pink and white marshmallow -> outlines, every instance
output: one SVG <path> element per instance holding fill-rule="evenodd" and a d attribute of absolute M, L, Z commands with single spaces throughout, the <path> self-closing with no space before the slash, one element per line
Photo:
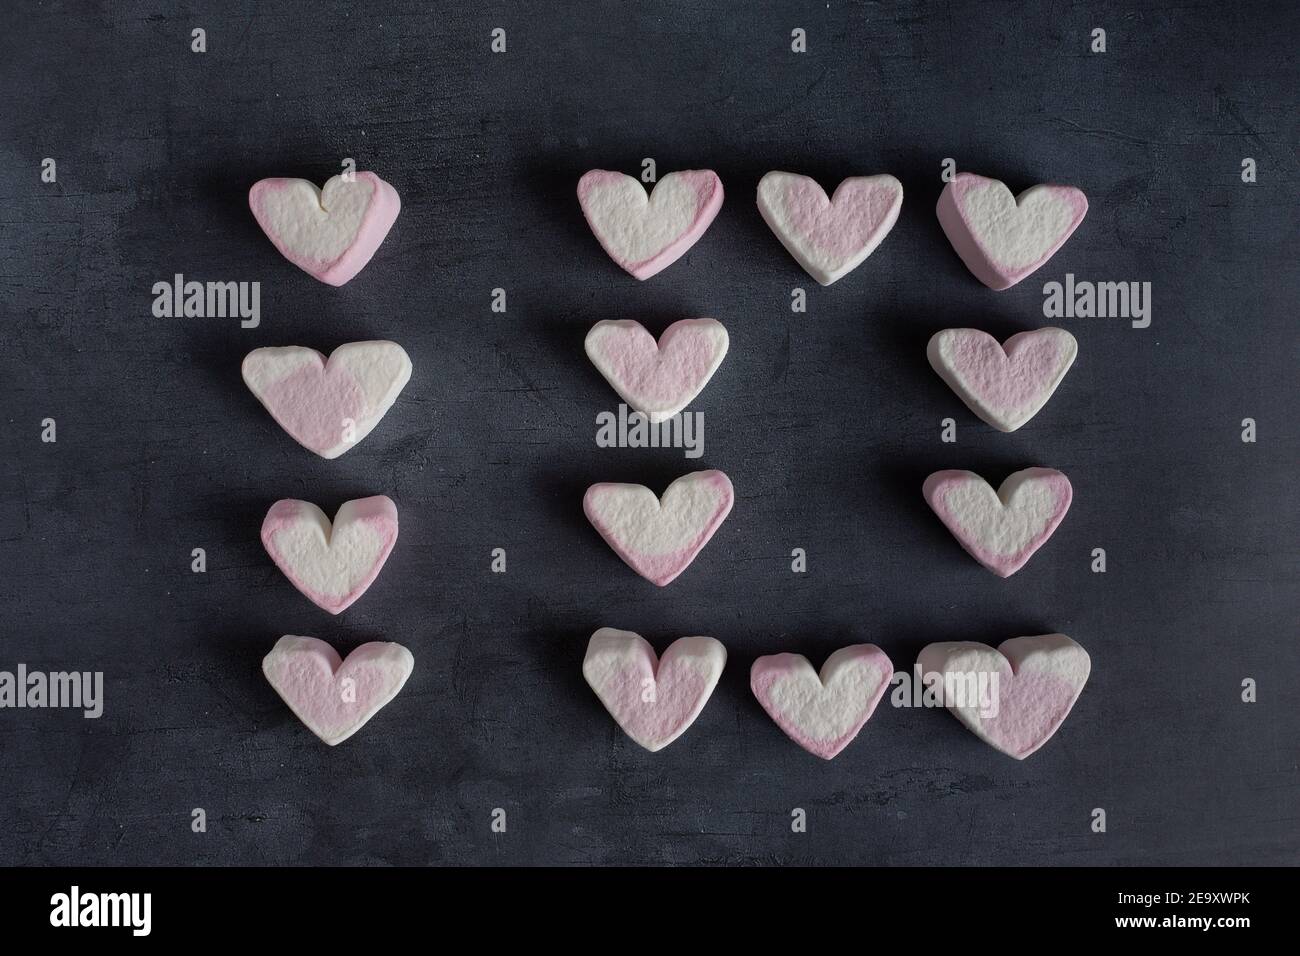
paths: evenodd
<path fill-rule="evenodd" d="M 658 341 L 639 323 L 634 321 L 601 321 L 590 330 L 585 341 L 585 352 L 595 366 L 625 402 L 653 423 L 662 422 L 678 414 L 701 392 L 723 361 L 729 346 L 728 333 L 721 323 L 710 318 L 680 320 L 667 328 Z"/>
<path fill-rule="evenodd" d="M 1034 467 L 1017 472 L 1007 477 L 996 491 L 980 476 L 970 471 L 948 470 L 933 473 L 924 481 L 923 492 L 926 501 L 966 551 L 987 569 L 1004 578 L 1018 571 L 1053 533 L 1067 512 L 1072 499 L 1072 487 L 1064 474 L 1056 470 Z"/>
<path fill-rule="evenodd" d="M 937 203 L 937 218 L 956 252 L 974 276 L 991 289 L 1003 290 L 1013 286 L 1045 264 L 1069 238 L 1086 215 L 1089 205 L 1083 192 L 1072 186 L 1039 184 L 1015 197 L 1003 182 L 963 171 L 945 186 Z"/>
<path fill-rule="evenodd" d="M 411 376 L 412 364 L 406 352 L 397 344 L 386 340 L 345 343 L 327 357 L 313 349 L 302 347 L 259 348 L 249 353 L 242 364 L 242 379 L 282 428 L 302 446 L 327 459 L 339 457 L 367 436 L 389 410 Z"/>
<path fill-rule="evenodd" d="M 1070 713 L 1090 675 L 1090 656 L 1080 645 L 1061 633 L 1008 639 L 996 648 L 973 642 L 946 642 L 927 645 L 918 656 L 923 680 L 954 715 L 981 740 L 1005 754 L 1021 761 L 1038 750 L 1054 735 Z"/>
<path fill-rule="evenodd" d="M 762 176 L 757 189 L 757 205 L 762 216 L 777 237 L 799 264 L 822 286 L 828 286 L 854 269 L 875 251 L 897 222 L 903 199 L 903 187 L 896 178 L 887 174 L 847 178 L 841 182 L 829 200 L 820 185 L 810 177 L 787 172 L 773 171 Z"/>
<path fill-rule="evenodd" d="M 327 745 L 334 746 L 351 737 L 399 693 L 413 670 L 414 660 L 409 650 L 397 643 L 373 642 L 359 646 L 344 659 L 327 643 L 316 638 L 288 635 L 281 638 L 263 660 L 262 669 L 267 680 L 302 723 Z"/>
<path fill-rule="evenodd" d="M 583 664 L 583 676 L 616 722 L 634 742 L 655 753 L 674 741 L 691 726 L 708 701 L 726 664 L 726 648 L 714 638 L 699 636 L 678 638 L 658 659 L 651 645 L 636 633 L 605 627 L 592 634 Z"/>
<path fill-rule="evenodd" d="M 392 550 L 398 536 L 398 518 L 395 504 L 385 495 L 347 501 L 339 509 L 332 523 L 319 507 L 310 502 L 288 499 L 278 501 L 270 508 L 262 526 L 261 539 L 272 560 L 299 591 L 331 614 L 339 614 L 355 602 L 374 582 Z"/>
<path fill-rule="evenodd" d="M 584 215 L 594 235 L 613 261 L 640 281 L 648 279 L 676 261 L 697 242 L 715 218 L 723 202 L 722 180 L 711 170 L 692 170 L 671 172 L 659 179 L 648 196 L 641 181 L 622 173 L 604 170 L 590 170 L 579 179 L 577 194 Z"/>
<path fill-rule="evenodd" d="M 294 178 L 271 178 L 258 181 L 250 189 L 249 204 L 256 221 L 275 246 L 288 260 L 323 283 L 339 287 L 353 278 L 366 266 L 388 234 L 400 211 L 400 198 L 394 188 L 371 171 L 334 175 L 320 190 L 309 180 Z"/>
<path fill-rule="evenodd" d="M 734 502 L 733 486 L 727 476 L 717 469 L 687 474 L 675 480 L 659 498 L 646 486 L 621 483 L 600 483 L 590 486 L 584 497 L 584 512 L 592 524 L 610 546 L 634 571 L 660 587 L 670 584 L 689 566 L 728 515 Z"/>
<path fill-rule="evenodd" d="M 1037 414 L 1052 396 L 1077 356 L 1077 341 L 1069 332 L 1058 328 L 1045 328 L 1014 334 L 1001 345 L 990 334 L 974 329 L 944 329 L 929 340 L 927 355 L 931 366 L 978 417 L 1002 432 L 1014 432 Z"/>
<path fill-rule="evenodd" d="M 819 674 L 805 656 L 789 653 L 759 657 L 751 667 L 751 689 L 763 708 L 790 738 L 810 753 L 827 760 L 834 758 L 854 739 L 870 718 L 887 689 L 893 674 L 892 663 L 881 649 L 870 643 L 840 648 L 827 658 Z"/>

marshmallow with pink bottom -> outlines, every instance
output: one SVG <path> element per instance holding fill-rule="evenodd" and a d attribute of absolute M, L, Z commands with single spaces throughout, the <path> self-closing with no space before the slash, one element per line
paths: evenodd
<path fill-rule="evenodd" d="M 667 328 L 657 342 L 645 328 L 635 321 L 601 321 L 590 330 L 585 341 L 585 350 L 591 361 L 625 402 L 653 423 L 665 421 L 682 411 L 704 388 L 725 357 L 729 343 L 728 333 L 721 323 L 709 318 L 679 320 Z"/>
<path fill-rule="evenodd" d="M 962 546 L 985 568 L 1004 578 L 1018 571 L 1053 533 L 1067 512 L 1072 499 L 1072 487 L 1063 472 L 1044 468 L 1029 468 L 1008 476 L 996 491 L 979 475 L 965 470 L 946 470 L 931 474 L 924 483 L 923 492 L 926 501 Z"/>
<path fill-rule="evenodd" d="M 932 367 L 979 418 L 1003 432 L 1015 431 L 1037 414 L 1051 397 L 1077 355 L 1077 341 L 1068 331 L 1057 328 L 1045 328 L 1013 335 L 1002 344 L 986 333 L 975 329 L 945 329 L 935 334 L 927 346 L 927 356 Z"/>
<path fill-rule="evenodd" d="M 1083 192 L 1073 186 L 1035 185 L 1015 197 L 1003 182 L 963 171 L 943 188 L 936 210 L 939 222 L 956 252 L 974 276 L 991 289 L 1004 290 L 1016 284 L 1046 263 L 1068 239 L 1083 220 L 1089 205 Z"/>
<path fill-rule="evenodd" d="M 832 759 L 852 741 L 870 718 L 887 689 L 893 674 L 892 664 L 886 654 L 875 645 L 863 644 L 840 648 L 827 658 L 819 674 L 805 656 L 789 653 L 759 657 L 751 667 L 751 689 L 763 708 L 790 738 L 810 753 L 827 760 Z"/>
<path fill-rule="evenodd" d="M 1062 633 L 1009 639 L 995 648 L 975 642 L 946 642 L 927 645 L 918 656 L 923 680 L 954 715 L 981 740 L 1000 751 L 1021 761 L 1037 751 L 1054 735 L 1068 715 L 1090 676 L 1091 658 L 1081 646 Z"/>
<path fill-rule="evenodd" d="M 636 572 L 658 586 L 665 586 L 677 578 L 692 562 L 729 514 L 734 501 L 734 492 L 729 478 L 722 471 L 708 470 L 687 474 L 674 481 L 659 499 L 648 487 L 636 484 L 600 483 L 590 486 L 584 497 L 584 512 L 592 524 L 614 551 Z"/>
<path fill-rule="evenodd" d="M 262 668 L 267 680 L 302 723 L 329 746 L 337 745 L 353 735 L 399 693 L 413 670 L 414 660 L 409 650 L 397 643 L 373 642 L 359 646 L 344 659 L 326 642 L 310 637 L 287 635 L 280 639 L 263 661 Z"/>
<path fill-rule="evenodd" d="M 903 187 L 896 178 L 887 174 L 846 178 L 841 182 L 829 200 L 819 183 L 809 177 L 787 172 L 773 171 L 764 175 L 758 185 L 757 204 L 762 217 L 795 260 L 822 286 L 828 286 L 854 269 L 875 251 L 896 223 L 903 200 Z"/>
<path fill-rule="evenodd" d="M 283 429 L 304 447 L 327 459 L 339 457 L 368 435 L 389 409 L 411 377 L 412 365 L 407 353 L 396 343 L 385 341 L 350 342 L 335 349 L 328 359 L 317 350 L 301 347 L 260 348 L 248 353 L 241 367 L 245 383 Z"/>
<path fill-rule="evenodd" d="M 262 526 L 261 539 L 269 555 L 293 585 L 313 602 L 332 614 L 339 614 L 357 600 L 375 580 L 392 550 L 398 536 L 398 518 L 395 504 L 385 495 L 347 501 L 339 509 L 332 523 L 322 510 L 311 502 L 289 499 L 277 501 L 268 512 Z"/>
<path fill-rule="evenodd" d="M 249 205 L 257 223 L 285 258 L 320 281 L 333 286 L 341 286 L 357 275 L 368 263 L 389 232 L 400 211 L 400 199 L 394 188 L 372 172 L 360 172 L 332 176 L 320 190 L 309 180 L 293 178 L 271 178 L 258 181 L 250 188 Z"/>
<path fill-rule="evenodd" d="M 637 179 L 622 173 L 604 170 L 590 170 L 579 179 L 577 194 L 584 215 L 594 235 L 613 261 L 640 281 L 648 279 L 673 263 L 696 243 L 715 218 L 723 202 L 722 182 L 713 170 L 689 170 L 668 173 L 657 181 L 649 195 Z"/>
<path fill-rule="evenodd" d="M 712 637 L 683 637 L 673 642 L 659 659 L 651 645 L 636 633 L 605 627 L 592 634 L 583 664 L 583 676 L 616 722 L 633 741 L 653 753 L 665 748 L 689 728 L 704 707 L 717 684 L 727 658 L 725 647 Z"/>

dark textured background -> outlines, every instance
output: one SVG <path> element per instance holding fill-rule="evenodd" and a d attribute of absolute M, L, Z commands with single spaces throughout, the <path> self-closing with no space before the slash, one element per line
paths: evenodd
<path fill-rule="evenodd" d="M 15 4 L 0 35 L 4 474 L 0 502 L 4 605 L 0 666 L 106 671 L 106 715 L 96 722 L 62 711 L 0 711 L 0 863 L 1297 863 L 1300 856 L 1296 461 L 1298 27 L 1294 4 L 1030 4 L 661 3 L 384 5 L 247 3 Z M 1025 764 L 997 755 L 942 712 L 882 708 L 850 749 L 827 765 L 789 743 L 750 697 L 746 675 L 754 656 L 790 649 L 820 660 L 843 643 L 875 641 L 904 669 L 928 641 L 1004 637 L 1064 630 L 1092 653 L 1094 675 L 1062 732 Z M 976 421 L 926 365 L 924 343 L 940 327 L 971 324 L 1001 335 L 1042 325 L 1042 284 L 1070 272 L 1083 279 L 1151 281 L 1155 322 L 1141 331 L 1118 319 L 1067 320 L 1081 355 L 1053 401 L 1027 428 L 1005 436 Z M 599 318 L 636 318 L 653 330 L 699 314 L 725 322 L 733 350 L 693 408 L 706 413 L 706 454 L 595 448 L 594 415 L 617 400 L 582 354 L 584 331 Z M 324 462 L 290 441 L 240 383 L 239 360 L 253 347 L 396 339 L 413 356 L 415 376 L 380 428 L 343 459 Z M 318 284 L 276 255 L 245 207 L 248 185 L 269 174 L 327 179 L 346 155 L 390 180 L 404 199 L 401 217 L 369 268 L 342 290 Z M 979 286 L 948 247 L 933 213 L 943 156 L 1020 189 L 1043 180 L 1080 185 L 1092 203 L 1083 227 L 1043 271 L 1004 294 Z M 659 648 L 688 632 L 721 638 L 731 659 L 712 700 L 687 736 L 655 756 L 626 740 L 582 681 L 580 665 L 589 633 L 604 624 L 640 631 Z M 603 255 L 581 218 L 573 186 L 593 166 L 636 172 L 647 155 L 660 169 L 714 167 L 728 190 L 719 219 L 683 261 L 637 284 Z M 699 466 L 727 470 L 739 497 L 730 519 L 681 580 L 660 591 L 626 569 L 581 517 L 581 491 L 594 480 L 667 481 Z M 845 175 L 892 171 L 907 191 L 898 226 L 870 261 L 829 289 L 817 288 L 766 230 L 752 201 L 757 178 L 773 167 L 813 174 L 829 188 Z M 398 502 L 402 535 L 383 574 L 356 607 L 334 619 L 297 594 L 262 552 L 257 529 L 272 500 L 302 496 L 325 507 L 379 492 Z M 406 690 L 354 740 L 329 750 L 299 725 L 260 675 L 259 660 L 282 633 L 310 634 L 347 647 L 381 637 L 409 645 L 418 663 Z M 922 502 L 920 483 L 936 467 L 969 467 L 994 480 L 1032 463 L 1065 471 L 1076 501 L 1057 535 L 1021 573 L 1003 582 L 967 558 Z M 263 325 L 247 332 L 233 319 L 154 319 L 150 286 L 179 272 L 192 279 L 261 281 Z M 508 54 L 488 53 L 492 27 L 508 28 Z M 508 549 L 508 574 L 489 574 L 491 548 Z M 808 289 L 808 314 L 790 314 L 791 287 Z M 1108 30 L 1109 53 L 1087 52 L 1094 26 Z M 956 446 L 938 441 L 943 416 L 960 423 Z M 42 157 L 58 159 L 58 184 L 38 181 Z M 790 573 L 791 548 L 808 549 L 809 573 Z M 789 52 L 791 28 L 808 30 L 809 53 Z M 790 833 L 791 807 L 808 810 L 808 833 Z M 495 286 L 508 289 L 508 315 L 489 312 Z M 191 548 L 207 548 L 208 573 L 190 573 Z M 1246 676 L 1260 681 L 1257 705 L 1238 700 Z M 1108 833 L 1089 832 L 1091 808 L 1107 809 Z M 1244 156 L 1259 161 L 1258 184 L 1239 181 Z M 192 27 L 207 29 L 208 53 L 189 52 Z M 58 444 L 38 441 L 45 416 L 58 420 Z M 1109 573 L 1089 573 L 1096 546 L 1109 551 Z M 1245 416 L 1259 421 L 1258 444 L 1239 441 Z M 508 833 L 490 833 L 492 808 L 508 810 Z M 207 809 L 208 833 L 190 832 L 191 808 Z"/>

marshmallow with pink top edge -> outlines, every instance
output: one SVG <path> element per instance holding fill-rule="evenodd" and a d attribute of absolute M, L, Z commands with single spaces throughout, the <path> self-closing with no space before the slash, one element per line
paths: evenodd
<path fill-rule="evenodd" d="M 791 255 L 821 286 L 828 286 L 854 269 L 875 251 L 896 223 L 903 200 L 903 187 L 896 178 L 887 174 L 846 178 L 841 182 L 829 200 L 819 183 L 809 177 L 787 172 L 773 171 L 764 175 L 758 185 L 757 204 L 762 217 Z"/>
<path fill-rule="evenodd" d="M 636 484 L 600 483 L 590 486 L 584 497 L 584 512 L 592 524 L 614 551 L 636 572 L 658 586 L 666 586 L 679 576 L 692 562 L 730 512 L 734 501 L 734 492 L 729 478 L 722 471 L 708 470 L 687 474 L 675 480 L 659 499 L 648 487 Z"/>
<path fill-rule="evenodd" d="M 591 170 L 582 176 L 577 186 L 577 195 L 584 215 L 596 238 L 614 262 L 639 280 L 648 279 L 676 261 L 697 242 L 715 218 L 723 202 L 722 182 L 713 170 L 688 170 L 669 173 L 658 180 L 649 196 L 639 180 L 625 174 L 604 170 Z"/>
<path fill-rule="evenodd" d="M 334 746 L 351 737 L 401 691 L 413 669 L 414 661 L 410 651 L 398 643 L 372 642 L 357 647 L 344 659 L 326 642 L 310 637 L 287 635 L 282 637 L 263 660 L 262 669 L 267 680 L 302 723 L 327 745 Z"/>
<path fill-rule="evenodd" d="M 394 188 L 372 172 L 358 172 L 332 176 L 320 190 L 309 180 L 293 178 L 273 178 L 257 181 L 249 191 L 249 204 L 256 221 L 280 252 L 291 262 L 321 282 L 340 287 L 358 274 L 368 263 L 389 232 L 400 211 L 400 199 Z"/>
<path fill-rule="evenodd" d="M 328 359 L 317 350 L 301 347 L 260 348 L 248 353 L 241 367 L 245 383 L 283 429 L 301 445 L 327 459 L 337 458 L 367 436 L 388 411 L 411 376 L 412 364 L 406 352 L 396 343 L 385 341 L 350 342 L 335 349 Z"/>
<path fill-rule="evenodd" d="M 1090 675 L 1091 658 L 1081 646 L 1062 633 L 1009 639 L 995 648 L 976 642 L 943 642 L 925 646 L 918 658 L 923 682 L 974 735 L 1001 752 L 1021 761 L 1038 750 L 1055 734 L 1072 709 Z"/>
<path fill-rule="evenodd" d="M 945 329 L 935 334 L 927 346 L 927 356 L 932 367 L 977 416 L 1000 431 L 1011 432 L 1028 422 L 1048 401 L 1071 366 L 1077 354 L 1077 341 L 1069 332 L 1058 328 L 1044 328 L 1013 335 L 1000 345 L 991 335 L 975 329 Z"/>
<path fill-rule="evenodd" d="M 668 327 L 657 342 L 645 328 L 635 321 L 601 321 L 590 330 L 585 341 L 585 350 L 591 361 L 625 402 L 655 424 L 670 419 L 684 409 L 704 388 L 725 357 L 729 343 L 728 333 L 721 323 L 709 318 L 680 320 Z"/>
<path fill-rule="evenodd" d="M 633 741 L 653 753 L 664 748 L 688 729 L 705 706 L 718 681 L 727 659 L 725 647 L 712 637 L 683 637 L 673 642 L 659 659 L 651 645 L 636 633 L 605 627 L 592 634 L 583 664 L 583 676 L 616 722 Z"/>
<path fill-rule="evenodd" d="M 1029 468 L 1008 476 L 996 492 L 981 476 L 969 471 L 947 470 L 931 474 L 924 483 L 923 494 L 927 502 L 966 551 L 987 569 L 1004 578 L 1018 571 L 1053 533 L 1067 512 L 1072 499 L 1072 488 L 1065 475 L 1052 469 Z"/>
<path fill-rule="evenodd" d="M 936 208 L 938 219 L 953 248 L 976 278 L 993 290 L 1006 290 L 1044 265 L 1067 240 L 1082 221 L 1089 207 L 1084 193 L 1073 186 L 1035 185 L 1015 197 L 1003 182 L 963 171 L 944 187 Z"/>
<path fill-rule="evenodd" d="M 398 536 L 398 518 L 395 504 L 385 495 L 347 501 L 339 509 L 332 523 L 319 507 L 310 502 L 288 499 L 277 501 L 268 512 L 262 527 L 261 538 L 265 548 L 275 563 L 295 587 L 316 604 L 332 614 L 339 614 L 357 600 L 375 580 L 392 550 Z"/>
<path fill-rule="evenodd" d="M 805 656 L 788 653 L 759 657 L 751 667 L 751 690 L 769 716 L 792 740 L 811 753 L 826 760 L 832 759 L 852 741 L 870 718 L 887 689 L 893 674 L 892 664 L 886 654 L 875 645 L 863 644 L 840 648 L 827 658 L 819 674 Z"/>

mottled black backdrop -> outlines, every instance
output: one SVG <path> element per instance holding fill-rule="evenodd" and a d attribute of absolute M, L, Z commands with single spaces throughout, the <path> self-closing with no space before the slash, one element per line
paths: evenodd
<path fill-rule="evenodd" d="M 103 669 L 109 698 L 98 722 L 60 711 L 0 710 L 0 863 L 1294 863 L 1300 860 L 1295 360 L 1297 356 L 1297 15 L 1293 4 L 694 3 L 248 3 L 15 4 L 0 35 L 0 284 L 3 319 L 0 668 Z M 1004 637 L 1064 630 L 1091 651 L 1094 676 L 1060 735 L 1023 765 L 987 749 L 945 713 L 882 707 L 854 746 L 827 765 L 787 741 L 748 694 L 748 667 L 757 655 L 790 649 L 820 660 L 843 643 L 875 641 L 904 669 L 928 641 Z M 923 345 L 939 327 L 970 324 L 1001 335 L 1042 325 L 1042 284 L 1070 272 L 1083 279 L 1151 281 L 1155 321 L 1142 331 L 1119 319 L 1066 319 L 1081 355 L 1055 398 L 1031 425 L 1005 436 L 976 421 L 927 367 Z M 583 333 L 598 319 L 639 319 L 653 331 L 698 314 L 720 318 L 733 336 L 730 357 L 693 407 L 706 415 L 706 454 L 596 448 L 594 416 L 617 400 L 582 354 Z M 414 378 L 379 429 L 342 460 L 319 460 L 286 437 L 241 384 L 239 361 L 253 347 L 382 338 L 398 340 L 414 358 Z M 316 283 L 278 256 L 247 213 L 246 189 L 264 175 L 328 178 L 346 155 L 391 181 L 404 199 L 400 220 L 368 269 L 342 290 Z M 979 286 L 951 251 L 934 217 L 943 157 L 1021 188 L 1043 180 L 1078 184 L 1092 201 L 1088 219 L 1046 270 L 1004 294 Z M 619 733 L 579 674 L 588 635 L 604 624 L 639 631 L 660 648 L 682 633 L 718 636 L 732 655 L 716 694 L 687 736 L 652 756 Z M 608 261 L 584 225 L 573 188 L 588 167 L 638 171 L 645 156 L 666 170 L 714 167 L 728 190 L 720 217 L 685 259 L 645 284 Z M 331 512 L 344 500 L 383 492 L 398 502 L 402 535 L 382 576 L 355 608 L 334 619 L 295 592 L 260 548 L 258 525 L 275 498 L 307 497 Z M 739 496 L 733 514 L 692 569 L 663 591 L 626 569 L 582 518 L 580 494 L 594 480 L 634 480 L 656 487 L 697 466 L 727 470 Z M 831 187 L 846 175 L 891 171 L 906 185 L 895 231 L 866 265 L 826 290 L 803 274 L 763 224 L 752 201 L 758 177 L 773 167 L 805 172 Z M 994 479 L 1033 463 L 1066 471 L 1077 492 L 1069 518 L 1024 572 L 1001 581 L 967 558 L 922 502 L 921 480 L 936 467 L 968 467 Z M 260 675 L 260 658 L 283 633 L 311 634 L 343 646 L 389 638 L 412 648 L 417 668 L 404 693 L 353 741 L 329 750 L 298 724 Z M 261 281 L 263 323 L 152 317 L 150 286 L 179 272 L 192 279 Z M 792 287 L 808 289 L 808 313 L 791 314 Z M 958 443 L 939 442 L 943 417 L 958 420 Z M 488 572 L 494 547 L 507 549 L 508 573 Z M 208 573 L 190 573 L 192 548 L 207 549 Z M 807 549 L 808 573 L 790 573 L 792 548 Z M 57 184 L 39 181 L 42 158 L 57 159 Z M 493 288 L 507 289 L 508 314 L 489 311 Z M 1089 572 L 1094 547 L 1107 549 L 1108 573 Z M 1107 30 L 1107 53 L 1088 52 L 1094 27 Z M 1258 680 L 1259 703 L 1240 702 L 1245 677 Z M 1242 184 L 1242 158 L 1258 161 L 1258 183 Z M 507 29 L 507 53 L 488 51 L 496 26 Z M 808 53 L 790 52 L 793 28 L 807 30 Z M 40 442 L 42 419 L 57 420 L 57 444 Z M 790 832 L 794 807 L 808 811 L 807 833 Z M 1258 443 L 1240 441 L 1245 417 L 1258 421 Z M 190 52 L 193 28 L 206 29 L 207 53 Z M 194 807 L 206 809 L 207 833 L 190 832 Z M 1089 830 L 1096 807 L 1107 810 L 1107 833 Z"/>

